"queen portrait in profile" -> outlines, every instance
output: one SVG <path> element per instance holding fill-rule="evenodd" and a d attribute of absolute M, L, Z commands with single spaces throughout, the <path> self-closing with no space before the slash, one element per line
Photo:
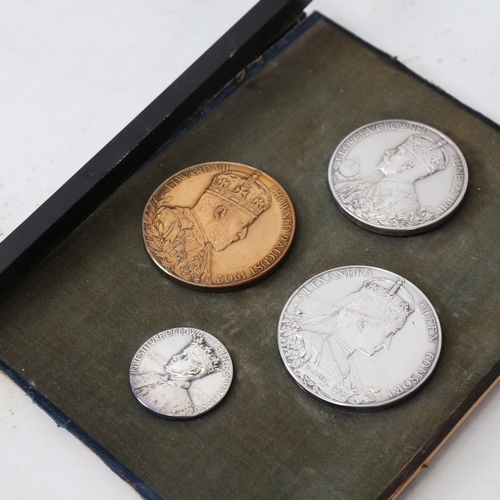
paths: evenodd
<path fill-rule="evenodd" d="M 334 401 L 358 404 L 375 401 L 377 397 L 377 388 L 366 387 L 359 377 L 357 368 L 364 358 L 374 356 L 381 350 L 390 348 L 393 336 L 403 327 L 414 310 L 414 302 L 412 296 L 404 286 L 402 279 L 396 281 L 388 278 L 374 278 L 366 281 L 360 289 L 344 298 L 326 311 L 310 315 L 301 314 L 296 334 L 301 340 L 302 350 L 301 355 L 303 362 L 295 370 L 296 375 L 313 391 Z"/>
<path fill-rule="evenodd" d="M 353 168 L 347 163 L 360 160 L 345 160 L 339 165 L 340 180 L 335 183 L 335 190 L 342 204 L 355 215 L 370 222 L 389 227 L 402 227 L 419 225 L 435 218 L 436 214 L 433 208 L 421 205 L 418 198 L 415 183 L 437 172 L 446 168 L 449 163 L 449 156 L 445 149 L 447 142 L 444 138 L 435 142 L 428 134 L 412 135 L 394 149 L 385 151 L 382 159 L 377 165 L 373 174 L 363 177 L 357 175 L 347 180 L 341 180 L 343 168 Z"/>
<path fill-rule="evenodd" d="M 179 417 L 186 417 L 194 415 L 194 406 L 190 391 L 191 385 L 194 381 L 208 376 L 219 370 L 220 360 L 211 347 L 207 345 L 202 336 L 194 335 L 188 345 L 179 352 L 172 356 L 164 366 L 162 371 L 151 371 L 134 375 L 134 394 L 140 398 L 145 398 L 156 406 L 156 412 L 166 416 Z"/>

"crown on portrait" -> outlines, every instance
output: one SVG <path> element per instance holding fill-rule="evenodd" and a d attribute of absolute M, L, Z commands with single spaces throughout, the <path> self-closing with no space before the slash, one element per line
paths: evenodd
<path fill-rule="evenodd" d="M 416 156 L 424 165 L 430 174 L 445 169 L 449 161 L 449 156 L 444 147 L 448 142 L 444 139 L 440 139 L 435 142 L 430 137 L 423 135 L 412 135 L 401 145 L 404 146 Z"/>
<path fill-rule="evenodd" d="M 413 297 L 403 285 L 404 279 L 393 280 L 388 278 L 374 278 L 365 282 L 361 292 L 369 296 L 371 300 L 375 302 L 378 306 L 389 314 L 389 318 L 397 330 L 401 328 L 410 314 L 414 311 L 415 307 Z M 405 295 L 406 299 L 402 296 L 401 292 Z"/>
<path fill-rule="evenodd" d="M 215 175 L 207 191 L 232 204 L 249 212 L 255 217 L 259 215 L 270 207 L 272 198 L 269 190 L 263 183 L 258 180 L 261 172 L 255 171 L 252 175 L 247 175 L 240 172 L 230 171 Z"/>
<path fill-rule="evenodd" d="M 211 347 L 207 345 L 203 336 L 198 334 L 194 334 L 191 343 L 187 346 L 185 350 L 193 354 L 196 359 L 204 366 L 206 370 L 205 374 L 209 374 L 217 370 L 220 364 L 220 360 L 213 351 Z"/>

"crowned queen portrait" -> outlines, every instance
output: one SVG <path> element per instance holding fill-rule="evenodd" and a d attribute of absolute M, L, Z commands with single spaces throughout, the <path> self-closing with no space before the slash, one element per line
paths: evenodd
<path fill-rule="evenodd" d="M 192 207 L 172 206 L 167 199 L 160 199 L 156 206 L 156 210 L 152 224 L 157 235 L 157 248 L 156 257 L 165 268 L 180 278 L 193 283 L 204 285 L 213 283 L 212 272 L 212 263 L 215 252 L 221 252 L 233 243 L 246 238 L 248 229 L 264 211 L 271 206 L 271 192 L 259 179 L 260 172 L 256 171 L 251 175 L 234 171 L 227 171 L 213 175 L 210 184 Z"/>
<path fill-rule="evenodd" d="M 349 295 L 325 311 L 310 315 L 301 315 L 295 337 L 300 339 L 302 363 L 295 370 L 296 375 L 313 391 L 334 401 L 358 404 L 376 401 L 378 388 L 366 387 L 360 378 L 358 372 L 359 365 L 368 357 L 376 355 L 379 351 L 390 348 L 393 336 L 404 326 L 408 318 L 414 312 L 414 300 L 409 291 L 404 287 L 402 279 L 397 281 L 385 278 L 373 278 L 366 281 L 360 289 Z"/>
<path fill-rule="evenodd" d="M 343 205 L 357 216 L 383 226 L 395 227 L 412 226 L 424 223 L 437 217 L 432 207 L 422 206 L 419 201 L 415 186 L 416 182 L 444 169 L 448 166 L 450 159 L 445 147 L 448 141 L 441 139 L 436 141 L 426 134 L 412 135 L 394 149 L 385 151 L 382 159 L 377 165 L 373 174 L 365 177 L 357 176 L 336 182 L 335 189 Z M 352 169 L 351 163 L 358 160 L 345 160 L 339 167 L 339 172 L 341 177 L 343 169 Z"/>

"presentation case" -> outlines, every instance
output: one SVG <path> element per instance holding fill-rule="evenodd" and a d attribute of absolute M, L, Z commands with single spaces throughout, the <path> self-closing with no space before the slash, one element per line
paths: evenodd
<path fill-rule="evenodd" d="M 304 20 L 300 12 L 307 2 L 261 2 L 19 228 L 1 244 L 0 366 L 61 424 L 79 437 L 146 498 L 395 498 L 499 379 L 500 365 L 499 311 L 492 291 L 498 289 L 499 237 L 495 222 L 499 209 L 498 127 L 413 74 L 397 62 L 316 13 Z M 428 384 L 411 399 L 386 410 L 361 414 L 324 405 L 302 392 L 286 372 L 277 349 L 277 323 L 286 300 L 306 279 L 329 268 L 363 264 L 391 270 L 414 283 L 427 295 L 439 314 L 444 337 L 441 359 Z M 214 161 L 245 163 L 270 174 L 286 189 L 296 207 L 297 229 L 292 249 L 281 267 L 265 280 L 243 290 L 220 294 L 187 289 L 163 276 L 146 253 L 142 239 L 141 220 L 148 197 L 168 177 L 187 166 Z M 461 207 L 447 223 L 425 234 L 400 238 L 376 234 L 352 224 L 335 206 L 327 182 L 327 166 L 334 149 L 349 132 L 367 123 L 391 118 L 415 120 L 436 127 L 458 143 L 469 165 L 469 188 Z M 167 421 L 147 412 L 136 402 L 128 383 L 129 364 L 137 348 L 154 333 L 180 326 L 199 328 L 217 336 L 229 350 L 235 366 L 235 378 L 226 399 L 214 410 L 191 421 Z"/>

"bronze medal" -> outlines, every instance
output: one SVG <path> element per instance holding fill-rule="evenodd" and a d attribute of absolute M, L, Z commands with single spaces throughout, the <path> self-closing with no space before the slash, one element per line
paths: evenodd
<path fill-rule="evenodd" d="M 193 288 L 214 291 L 227 291 L 248 286 L 265 277 L 280 264 L 290 248 L 295 229 L 295 215 L 291 201 L 283 188 L 267 174 L 248 166 L 225 162 L 211 162 L 190 167 L 175 174 L 159 186 L 149 200 L 144 211 L 142 227 L 146 248 L 153 261 L 171 278 L 180 283 Z"/>

